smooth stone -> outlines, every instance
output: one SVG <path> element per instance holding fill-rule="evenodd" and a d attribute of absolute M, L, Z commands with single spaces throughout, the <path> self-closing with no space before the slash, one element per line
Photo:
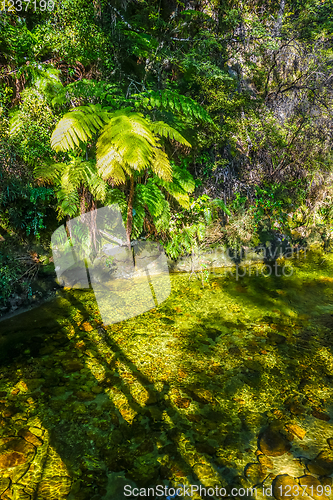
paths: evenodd
<path fill-rule="evenodd" d="M 278 500 L 290 500 L 291 498 L 295 498 L 296 495 L 292 495 L 294 487 L 298 487 L 299 491 L 301 489 L 292 477 L 287 474 L 282 475 L 278 475 L 274 480 L 272 484 L 273 496 Z"/>
<path fill-rule="evenodd" d="M 310 473 L 322 476 L 330 475 L 333 471 L 333 455 L 331 450 L 324 450 L 318 454 L 316 458 L 307 464 L 307 468 Z"/>
<path fill-rule="evenodd" d="M 327 414 L 323 412 L 317 410 L 313 410 L 312 413 L 312 415 L 316 418 L 324 421 L 328 421 L 330 420 L 330 416 Z"/>
<path fill-rule="evenodd" d="M 297 437 L 302 440 L 306 434 L 306 431 L 296 424 L 287 424 L 286 427 L 286 429 Z"/>
<path fill-rule="evenodd" d="M 317 488 L 323 488 L 323 492 L 324 492 L 324 488 L 320 481 L 315 477 L 311 475 L 304 475 L 298 479 L 301 486 L 307 487 L 305 491 L 310 496 L 316 500 L 327 500 L 328 497 L 324 494 L 320 495 Z"/>
<path fill-rule="evenodd" d="M 281 456 L 290 450 L 291 445 L 288 441 L 280 432 L 273 430 L 269 428 L 263 432 L 259 438 L 259 448 L 265 455 L 270 456 Z"/>

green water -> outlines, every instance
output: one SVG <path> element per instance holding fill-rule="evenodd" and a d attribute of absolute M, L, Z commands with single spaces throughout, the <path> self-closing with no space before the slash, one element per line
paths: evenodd
<path fill-rule="evenodd" d="M 63 499 L 88 500 L 138 498 L 124 495 L 124 484 L 143 489 L 184 485 L 226 488 L 226 495 L 233 488 L 273 485 L 274 498 L 285 498 L 285 484 L 301 485 L 305 474 L 308 484 L 327 488 L 309 496 L 317 500 L 330 497 L 331 476 L 333 472 L 333 432 L 331 420 L 333 416 L 333 256 L 314 251 L 287 263 L 289 276 L 264 277 L 259 270 L 241 278 L 221 270 L 204 282 L 186 274 L 171 275 L 172 293 L 161 306 L 140 316 L 108 327 L 102 323 L 92 291 L 65 290 L 54 300 L 36 309 L 0 323 L 1 366 L 0 375 L 0 499 Z M 263 496 L 262 487 L 257 487 L 257 498 L 271 498 L 270 493 Z M 197 492 L 191 498 L 201 498 Z"/>

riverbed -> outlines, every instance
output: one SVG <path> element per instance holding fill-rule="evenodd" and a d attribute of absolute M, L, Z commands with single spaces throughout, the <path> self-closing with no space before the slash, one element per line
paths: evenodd
<path fill-rule="evenodd" d="M 92 290 L 66 289 L 57 292 L 57 297 L 41 306 L 0 323 L 0 498 L 26 500 L 89 500 L 139 498 L 124 494 L 124 485 L 137 492 L 160 487 L 168 489 L 182 485 L 224 489 L 228 495 L 234 487 L 246 491 L 237 498 L 250 497 L 247 488 L 257 486 L 257 498 L 287 498 L 287 488 L 308 484 L 310 497 L 319 500 L 330 497 L 333 469 L 333 337 L 333 255 L 313 250 L 288 261 L 279 262 L 278 276 L 265 274 L 259 265 L 257 272 L 216 269 L 213 274 L 171 274 L 171 294 L 161 305 L 141 315 L 113 325 L 104 325 Z M 196 491 L 181 498 L 205 498 Z M 263 496 L 262 487 L 269 488 Z"/>

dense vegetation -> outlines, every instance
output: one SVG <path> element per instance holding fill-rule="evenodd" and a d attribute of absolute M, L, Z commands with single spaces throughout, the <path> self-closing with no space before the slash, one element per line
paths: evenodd
<path fill-rule="evenodd" d="M 63 221 L 97 207 L 116 202 L 120 205 L 129 241 L 142 237 L 161 241 L 171 259 L 189 253 L 195 242 L 205 246 L 223 243 L 236 248 L 258 245 L 282 236 L 292 243 L 320 242 L 327 248 L 332 237 L 333 197 L 332 154 L 332 0 L 295 0 L 235 2 L 230 1 L 116 0 L 67 0 L 26 4 L 19 12 L 19 4 L 4 0 L 0 17 L 0 237 L 3 241 L 0 251 L 1 300 L 7 299 L 15 282 L 21 282 L 25 272 L 14 249 L 17 242 L 48 244 L 52 231 Z"/>

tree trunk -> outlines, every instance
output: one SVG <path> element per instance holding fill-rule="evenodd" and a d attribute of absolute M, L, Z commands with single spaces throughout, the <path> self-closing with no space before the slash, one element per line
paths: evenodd
<path fill-rule="evenodd" d="M 130 240 L 132 230 L 133 212 L 134 191 L 134 177 L 130 175 L 130 186 L 128 202 L 127 221 L 126 233 L 127 235 L 127 243 L 130 250 L 131 250 L 131 238 Z"/>
<path fill-rule="evenodd" d="M 80 200 L 80 215 L 82 215 L 86 213 L 86 189 L 83 185 L 80 190 L 80 196 L 79 194 Z"/>

